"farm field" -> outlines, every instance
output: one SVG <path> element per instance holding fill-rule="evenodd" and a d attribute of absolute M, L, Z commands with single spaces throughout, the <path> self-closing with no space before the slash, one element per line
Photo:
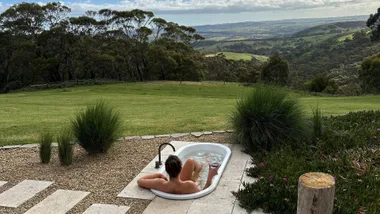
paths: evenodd
<path fill-rule="evenodd" d="M 250 61 L 252 57 L 254 57 L 258 60 L 263 62 L 267 60 L 268 58 L 267 56 L 251 54 L 247 53 L 243 53 L 225 52 L 219 52 L 216 54 L 223 53 L 226 57 L 227 59 L 238 60 L 245 60 Z M 205 56 L 210 57 L 217 55 L 215 54 L 210 54 Z"/>
<path fill-rule="evenodd" d="M 237 100 L 250 92 L 251 88 L 240 86 L 234 83 L 226 84 L 215 82 L 194 83 L 190 82 L 152 82 L 150 83 L 131 83 L 95 86 L 78 87 L 30 92 L 20 92 L 0 95 L 0 145 L 36 143 L 40 132 L 47 130 L 57 134 L 64 126 L 69 124 L 75 113 L 99 100 L 103 100 L 118 108 L 124 120 L 123 136 L 142 135 L 151 135 L 199 131 L 222 130 L 230 129 L 228 123 L 230 114 L 233 110 Z M 325 116 L 345 114 L 351 111 L 370 110 L 380 109 L 380 96 L 340 97 L 328 97 L 308 96 L 293 92 L 293 96 L 298 96 L 310 116 L 312 107 L 320 106 Z"/>

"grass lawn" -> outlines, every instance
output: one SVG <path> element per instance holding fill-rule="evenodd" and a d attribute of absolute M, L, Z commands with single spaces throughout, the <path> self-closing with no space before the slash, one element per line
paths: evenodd
<path fill-rule="evenodd" d="M 98 100 L 103 100 L 118 108 L 124 120 L 124 136 L 139 135 L 150 135 L 183 132 L 217 130 L 229 129 L 228 122 L 230 114 L 234 107 L 236 100 L 248 93 L 252 89 L 234 84 L 228 84 L 208 82 L 202 83 L 155 82 L 151 83 L 135 83 L 79 87 L 31 92 L 20 92 L 0 95 L 0 145 L 36 143 L 39 133 L 46 130 L 50 130 L 55 133 L 68 124 L 76 112 Z M 350 111 L 380 109 L 380 96 L 344 97 L 319 97 L 303 96 L 296 94 L 301 99 L 306 111 L 311 112 L 311 107 L 319 106 L 323 111 L 325 115 L 331 115 L 344 114 Z"/>
<path fill-rule="evenodd" d="M 253 55 L 253 57 L 254 57 L 258 60 L 263 62 L 267 60 L 269 58 L 266 56 L 260 55 L 256 55 L 247 53 L 243 53 L 225 52 L 220 52 L 217 54 L 222 53 L 226 56 L 227 59 L 240 60 L 245 60 L 250 61 Z M 211 57 L 209 56 L 214 56 L 214 54 L 210 55 L 207 56 Z"/>

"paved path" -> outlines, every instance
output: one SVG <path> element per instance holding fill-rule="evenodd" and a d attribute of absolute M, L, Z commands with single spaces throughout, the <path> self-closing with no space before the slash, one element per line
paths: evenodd
<path fill-rule="evenodd" d="M 25 202 L 30 199 L 38 193 L 42 191 L 51 185 L 54 182 L 43 181 L 25 180 L 8 190 L 0 194 L 0 206 L 16 208 L 17 207 Z"/>
<path fill-rule="evenodd" d="M 131 208 L 127 206 L 122 206 L 103 204 L 94 204 L 90 206 L 83 214 L 124 214 Z"/>
<path fill-rule="evenodd" d="M 25 214 L 64 214 L 67 212 L 83 199 L 90 193 L 88 192 L 79 191 L 63 190 L 58 190 L 52 194 L 36 205 L 26 212 Z"/>

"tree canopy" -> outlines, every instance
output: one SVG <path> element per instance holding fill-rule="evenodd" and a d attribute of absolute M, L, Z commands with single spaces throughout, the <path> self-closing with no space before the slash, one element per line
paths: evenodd
<path fill-rule="evenodd" d="M 380 8 L 378 8 L 377 13 L 373 14 L 370 15 L 369 19 L 368 19 L 366 24 L 371 30 L 371 39 L 372 41 L 376 41 L 380 40 Z"/>

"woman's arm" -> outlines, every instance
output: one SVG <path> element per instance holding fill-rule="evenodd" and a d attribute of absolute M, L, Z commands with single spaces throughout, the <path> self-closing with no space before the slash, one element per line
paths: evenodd
<path fill-rule="evenodd" d="M 159 173 L 155 173 L 153 174 L 147 175 L 137 180 L 138 185 L 141 187 L 151 189 L 157 189 L 163 182 L 167 181 L 167 179 L 163 174 Z"/>
<path fill-rule="evenodd" d="M 214 168 L 210 166 L 209 167 L 209 171 L 206 183 L 203 189 L 203 190 L 208 188 L 211 185 L 213 177 L 218 174 L 218 170 L 220 166 L 219 164 L 218 167 Z"/>

